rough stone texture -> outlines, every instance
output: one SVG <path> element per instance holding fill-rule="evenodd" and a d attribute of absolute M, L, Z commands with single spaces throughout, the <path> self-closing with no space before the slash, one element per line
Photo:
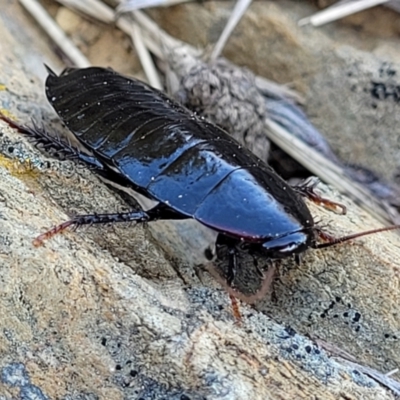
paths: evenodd
<path fill-rule="evenodd" d="M 190 262 L 192 252 L 177 251 L 184 259 L 171 265 L 145 227 L 134 226 L 94 228 L 59 235 L 40 248 L 32 247 L 32 239 L 45 229 L 67 218 L 65 212 L 115 211 L 127 206 L 89 172 L 70 163 L 55 161 L 30 146 L 25 139 L 0 122 L 0 279 L 1 283 L 0 316 L 0 399 L 8 399 L 208 399 L 339 399 L 393 399 L 393 394 L 366 376 L 330 357 L 303 334 L 316 335 L 355 355 L 360 363 L 367 363 L 386 373 L 399 363 L 400 324 L 398 314 L 400 240 L 394 233 L 383 234 L 329 250 L 307 253 L 302 264 L 295 268 L 289 261 L 281 264 L 272 296 L 257 307 L 268 312 L 268 316 L 245 305 L 241 306 L 244 321 L 237 327 L 231 311 L 228 296 L 204 274 L 204 283 L 182 266 Z M 33 49 L 29 23 L 15 10 L 6 24 L 0 24 L 0 107 L 28 123 L 31 116 L 49 116 L 50 112 L 43 96 L 41 57 L 33 50 L 46 48 L 37 35 Z M 311 206 L 316 219 L 327 220 L 332 231 L 340 235 L 377 225 L 353 204 L 328 190 L 327 195 L 345 202 L 349 209 L 349 216 L 342 217 Z M 14 37 L 9 33 L 10 23 L 26 27 L 28 34 Z"/>
<path fill-rule="evenodd" d="M 232 35 L 223 53 L 228 59 L 241 66 L 246 66 L 255 73 L 283 84 L 290 84 L 305 96 L 305 108 L 311 120 L 320 131 L 326 135 L 335 151 L 343 161 L 367 166 L 390 181 L 400 168 L 399 122 L 399 81 L 400 51 L 398 38 L 399 14 L 379 6 L 353 17 L 354 24 L 336 23 L 318 28 L 297 26 L 297 21 L 317 10 L 305 2 L 287 1 L 266 1 L 254 2 Z M 150 12 L 166 31 L 185 41 L 203 48 L 215 43 L 226 22 L 232 5 L 226 2 L 207 2 L 203 4 L 190 3 L 174 7 L 154 9 Z"/>

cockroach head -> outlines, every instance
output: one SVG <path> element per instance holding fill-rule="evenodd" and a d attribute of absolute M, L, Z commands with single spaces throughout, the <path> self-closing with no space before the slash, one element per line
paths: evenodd
<path fill-rule="evenodd" d="M 303 230 L 294 232 L 271 239 L 262 243 L 260 247 L 260 251 L 265 257 L 273 259 L 287 258 L 291 255 L 300 254 L 307 250 L 308 248 L 313 247 L 315 240 L 315 234 L 313 229 L 308 228 Z"/>

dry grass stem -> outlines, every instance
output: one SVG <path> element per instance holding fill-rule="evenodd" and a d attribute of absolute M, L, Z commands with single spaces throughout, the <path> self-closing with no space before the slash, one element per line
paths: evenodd
<path fill-rule="evenodd" d="M 134 19 L 142 28 L 144 35 L 146 41 L 146 37 L 145 33 L 147 33 L 147 40 L 151 39 L 152 45 L 157 47 L 154 54 L 158 57 L 158 54 L 160 54 L 160 59 L 166 60 L 167 53 L 175 49 L 179 48 L 184 47 L 193 55 L 200 56 L 202 52 L 187 44 L 173 37 L 168 34 L 163 30 L 159 28 L 157 24 L 153 21 L 147 15 L 140 11 L 136 11 L 132 13 Z M 149 49 L 153 52 L 152 48 Z"/>
<path fill-rule="evenodd" d="M 233 10 L 225 27 L 216 44 L 215 45 L 210 57 L 210 61 L 213 62 L 220 56 L 223 49 L 232 32 L 250 5 L 253 0 L 238 0 Z"/>
<path fill-rule="evenodd" d="M 161 90 L 162 86 L 155 66 L 148 51 L 148 46 L 145 45 L 142 35 L 140 27 L 135 23 L 126 18 L 120 18 L 117 23 L 118 27 L 131 37 L 133 43 L 149 83 L 156 88 Z M 106 23 L 113 23 L 115 20 L 115 14 L 114 10 L 98 0 L 56 0 L 62 5 L 84 15 Z M 87 61 L 89 66 L 89 61 Z"/>
<path fill-rule="evenodd" d="M 279 125 L 267 118 L 266 123 L 269 129 L 265 132 L 269 139 L 307 169 L 327 183 L 331 185 L 341 192 L 347 194 L 355 201 L 383 224 L 389 224 L 388 215 L 382 207 L 381 202 L 369 193 L 369 191 L 361 185 L 355 182 L 347 176 L 344 169 L 331 161 L 309 146 L 301 140 L 295 137 Z"/>
<path fill-rule="evenodd" d="M 142 39 L 146 47 L 158 58 L 163 61 L 167 61 L 167 54 L 175 49 L 183 47 L 192 55 L 199 57 L 203 54 L 201 51 L 171 36 L 161 29 L 147 15 L 140 11 L 134 11 L 131 16 L 142 28 L 141 33 Z M 115 13 L 113 9 L 107 6 L 99 0 L 56 0 L 61 4 L 67 7 L 82 13 L 90 17 L 101 21 L 110 23 L 115 20 Z M 262 92 L 273 93 L 279 97 L 286 97 L 300 103 L 304 102 L 297 92 L 262 77 L 256 77 L 256 83 Z M 116 19 L 116 26 L 131 37 L 132 33 L 131 22 L 131 17 L 126 16 Z M 240 5 L 243 13 L 252 0 L 246 0 L 247 6 L 241 1 Z"/>
<path fill-rule="evenodd" d="M 116 19 L 116 14 L 112 8 L 106 5 L 99 0 L 56 0 L 61 4 L 96 20 L 109 23 L 113 23 L 125 33 L 131 37 L 132 29 L 132 20 L 131 16 L 123 16 Z M 165 49 L 177 48 L 185 45 L 184 43 L 174 38 L 161 29 L 148 17 L 143 13 L 139 11 L 135 11 L 131 13 L 134 19 L 142 28 L 142 39 L 147 48 L 159 59 L 165 60 Z M 194 50 L 195 54 L 200 55 L 200 52 Z"/>
<path fill-rule="evenodd" d="M 388 0 L 353 0 L 351 1 L 341 2 L 341 4 L 335 4 L 309 17 L 303 18 L 298 22 L 299 26 L 310 24 L 314 26 L 320 26 L 336 20 L 375 6 L 388 2 Z"/>
<path fill-rule="evenodd" d="M 144 43 L 141 31 L 141 29 L 136 22 L 132 22 L 131 33 L 131 37 L 145 74 L 150 85 L 159 90 L 163 90 L 163 86 L 161 82 L 156 68 L 150 54 L 148 49 Z"/>
<path fill-rule="evenodd" d="M 255 83 L 259 91 L 264 94 L 268 95 L 272 97 L 274 96 L 279 98 L 291 100 L 298 104 L 304 104 L 306 99 L 297 92 L 284 85 L 279 84 L 260 76 L 255 76 Z"/>
<path fill-rule="evenodd" d="M 400 396 L 400 384 L 398 381 L 394 380 L 386 375 L 372 368 L 358 364 L 348 360 L 341 360 L 342 363 L 351 367 L 368 376 L 378 382 L 392 391 L 396 396 Z"/>
<path fill-rule="evenodd" d="M 43 29 L 61 50 L 76 67 L 84 68 L 90 66 L 90 62 L 88 60 L 67 36 L 46 11 L 36 0 L 19 0 L 23 6 Z"/>
<path fill-rule="evenodd" d="M 385 374 L 386 377 L 389 377 L 399 372 L 399 369 L 397 368 Z"/>
<path fill-rule="evenodd" d="M 195 0 L 123 0 L 116 10 L 118 14 L 120 14 L 141 9 L 145 8 L 161 6 L 170 6 L 186 2 L 193 1 Z"/>
<path fill-rule="evenodd" d="M 70 8 L 86 16 L 89 16 L 93 18 L 101 21 L 105 23 L 114 23 L 114 11 L 109 7 L 100 1 L 96 0 L 58 0 L 56 1 L 68 8 Z"/>

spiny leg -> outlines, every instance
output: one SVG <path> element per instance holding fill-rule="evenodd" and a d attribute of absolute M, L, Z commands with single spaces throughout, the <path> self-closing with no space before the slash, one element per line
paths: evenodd
<path fill-rule="evenodd" d="M 136 191 L 141 193 L 141 189 L 133 186 L 131 182 L 124 178 L 124 176 L 112 170 L 97 157 L 86 153 L 75 147 L 66 139 L 62 139 L 58 133 L 54 135 L 48 133 L 44 126 L 39 127 L 39 125 L 32 120 L 32 127 L 18 123 L 4 115 L 0 112 L 0 120 L 2 120 L 9 124 L 12 128 L 27 136 L 30 141 L 35 145 L 41 145 L 41 148 L 48 151 L 53 150 L 50 155 L 51 155 L 59 159 L 66 159 L 74 161 L 78 164 L 80 163 L 96 173 L 101 177 L 106 179 L 106 185 L 108 181 L 126 187 L 131 187 Z"/>
<path fill-rule="evenodd" d="M 97 214 L 79 215 L 56 226 L 35 238 L 33 242 L 34 246 L 38 247 L 42 245 L 44 241 L 49 239 L 55 235 L 62 232 L 69 227 L 77 228 L 84 225 L 103 224 L 121 222 L 129 222 L 133 221 L 138 222 L 145 222 L 150 220 L 148 214 L 143 211 L 137 212 L 118 213 L 106 214 Z"/>
<path fill-rule="evenodd" d="M 240 311 L 240 307 L 236 296 L 230 293 L 229 292 L 229 296 L 231 303 L 233 314 L 237 324 L 240 325 L 242 321 L 242 317 Z"/>
<path fill-rule="evenodd" d="M 54 157 L 69 159 L 82 162 L 91 169 L 102 170 L 104 169 L 103 164 L 95 157 L 84 153 L 70 144 L 69 142 L 62 140 L 58 134 L 54 135 L 49 134 L 43 125 L 40 127 L 36 122 L 32 120 L 32 127 L 18 123 L 0 112 L 0 119 L 6 122 L 11 127 L 17 130 L 24 135 L 28 137 L 30 141 L 36 145 L 41 145 L 44 150 L 48 151 L 51 149 L 55 152 Z"/>
<path fill-rule="evenodd" d="M 313 180 L 308 179 L 301 184 L 291 187 L 298 193 L 312 201 L 317 205 L 321 205 L 333 211 L 338 212 L 338 208 L 340 210 L 339 214 L 345 215 L 348 209 L 344 205 L 325 198 L 321 196 L 317 193 L 315 191 L 316 186 L 318 185 L 319 181 L 315 179 Z"/>
<path fill-rule="evenodd" d="M 236 247 L 238 243 L 238 239 L 233 239 L 229 237 L 222 234 L 219 234 L 217 238 L 216 245 L 216 250 L 218 258 L 220 258 L 222 249 L 227 248 L 228 262 L 228 269 L 226 275 L 226 279 L 229 286 L 232 286 L 233 281 L 234 281 L 238 266 L 238 259 L 237 255 L 238 251 Z"/>
<path fill-rule="evenodd" d="M 173 210 L 161 203 L 160 203 L 153 208 L 147 211 L 140 210 L 122 213 L 98 214 L 79 215 L 54 227 L 46 232 L 38 236 L 32 243 L 36 246 L 40 246 L 46 240 L 70 227 L 77 228 L 84 225 L 103 224 L 125 222 L 134 222 L 141 223 L 154 221 L 160 219 L 183 219 L 186 217 L 177 213 Z"/>
<path fill-rule="evenodd" d="M 235 248 L 231 248 L 228 250 L 229 254 L 229 260 L 227 278 L 227 283 L 231 286 L 235 278 L 235 277 L 237 270 L 237 253 Z"/>

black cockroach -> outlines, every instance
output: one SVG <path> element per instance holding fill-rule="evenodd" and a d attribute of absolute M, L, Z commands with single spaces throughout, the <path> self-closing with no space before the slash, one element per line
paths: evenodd
<path fill-rule="evenodd" d="M 46 145 L 51 145 L 85 163 L 100 174 L 106 175 L 150 199 L 159 202 L 154 208 L 124 213 L 85 215 L 78 216 L 53 228 L 35 239 L 34 243 L 38 245 L 48 238 L 70 226 L 132 221 L 140 223 L 163 219 L 183 219 L 192 218 L 217 232 L 216 246 L 228 247 L 229 261 L 227 283 L 231 286 L 238 266 L 238 253 L 245 252 L 271 260 L 298 256 L 310 247 L 316 249 L 327 247 L 365 235 L 400 228 L 392 226 L 337 238 L 329 237 L 318 228 L 300 193 L 331 206 L 335 204 L 316 196 L 310 187 L 292 188 L 267 165 L 218 127 L 197 116 L 162 93 L 137 80 L 123 76 L 109 69 L 88 68 L 84 69 L 67 69 L 59 77 L 50 70 L 46 82 L 46 93 L 48 100 L 64 123 L 91 155 L 83 153 L 35 128 L 26 128 L 14 123 L 3 116 L 10 124 Z M 328 242 L 317 244 L 317 236 L 323 237 Z"/>

